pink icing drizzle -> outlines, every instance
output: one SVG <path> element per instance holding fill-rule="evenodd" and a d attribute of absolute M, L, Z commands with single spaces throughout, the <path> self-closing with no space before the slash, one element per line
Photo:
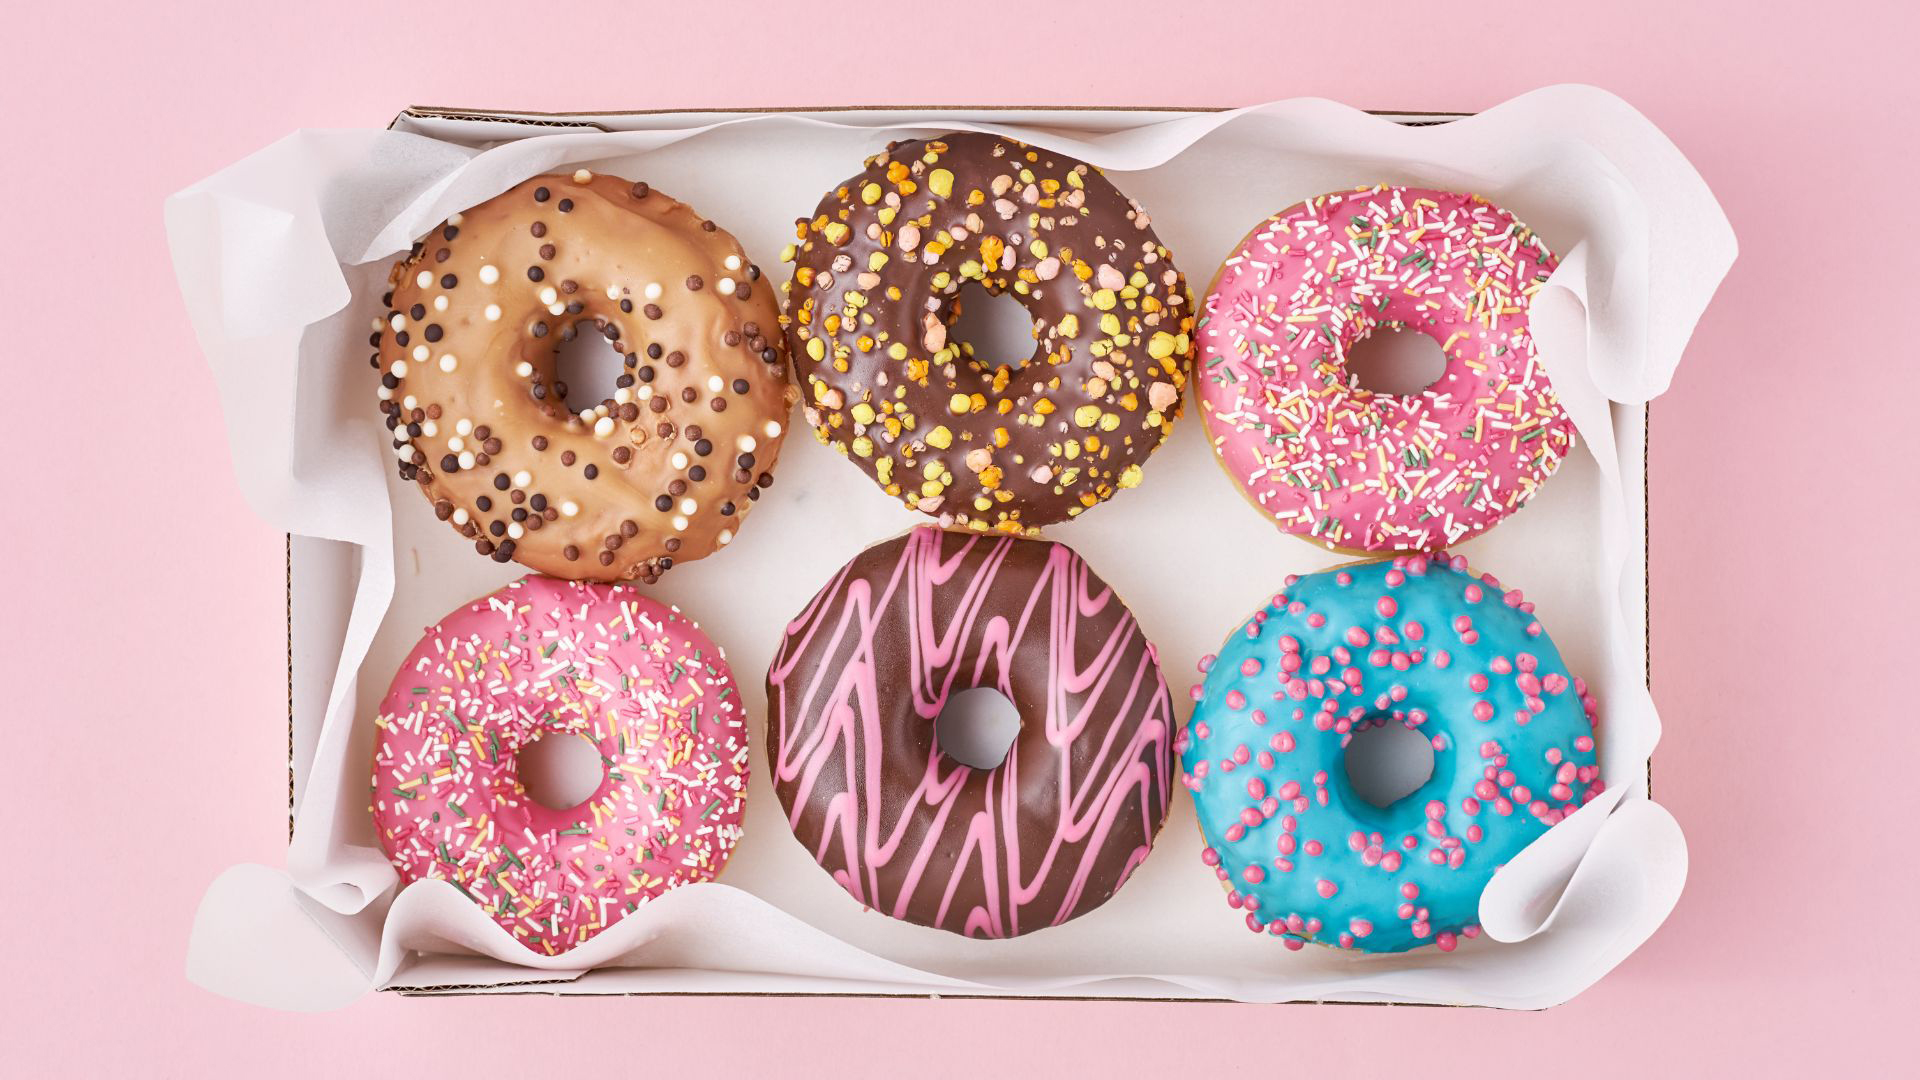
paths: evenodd
<path fill-rule="evenodd" d="M 1118 599 L 1068 547 L 1047 541 L 951 534 L 927 527 L 865 553 L 838 574 L 790 624 L 769 672 L 770 754 L 775 783 L 796 832 L 851 896 L 886 913 L 973 936 L 1007 937 L 1065 921 L 1105 901 L 1145 857 L 1167 809 L 1171 779 L 1172 702 L 1150 647 Z M 931 731 L 951 693 L 978 686 L 994 687 L 1019 706 L 1024 726 L 1004 764 L 973 770 L 940 752 Z M 929 913 L 927 888 L 938 891 Z"/>

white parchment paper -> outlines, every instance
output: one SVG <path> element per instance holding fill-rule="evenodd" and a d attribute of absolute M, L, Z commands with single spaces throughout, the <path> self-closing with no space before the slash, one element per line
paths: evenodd
<path fill-rule="evenodd" d="M 1617 97 L 1569 85 L 1540 90 L 1463 121 L 1413 128 L 1314 98 L 1207 114 L 1076 111 L 1046 114 L 975 111 L 600 117 L 609 132 L 434 123 L 437 138 L 401 131 L 301 131 L 173 197 L 165 210 L 177 275 L 219 388 L 238 480 L 253 506 L 295 537 L 296 829 L 284 870 L 240 865 L 212 884 L 196 920 L 188 968 L 197 981 L 230 996 L 291 1008 L 333 1007 L 372 987 L 504 986 L 549 979 L 575 992 L 674 990 L 1110 995 L 1285 1000 L 1390 1000 L 1543 1007 L 1569 998 L 1622 960 L 1666 918 L 1686 876 L 1685 842 L 1670 815 L 1646 798 L 1644 775 L 1661 726 L 1644 686 L 1640 490 L 1641 405 L 1665 389 L 1693 327 L 1736 253 L 1732 231 L 1702 180 L 1660 132 Z M 563 958 L 535 958 L 442 882 L 404 889 L 374 841 L 366 800 L 373 704 L 422 626 L 517 573 L 477 557 L 393 476 L 363 343 L 391 258 L 444 218 L 542 171 L 583 166 L 647 180 L 723 223 L 772 274 L 794 220 L 887 140 L 963 128 L 997 131 L 1096 163 L 1144 205 L 1197 291 L 1245 232 L 1267 214 L 1322 191 L 1382 181 L 1477 191 L 1514 210 L 1563 257 L 1532 313 L 1544 360 L 1585 445 L 1524 512 L 1456 550 L 1530 596 L 1572 667 L 1594 684 L 1602 705 L 1601 766 L 1610 790 L 1504 868 L 1482 900 L 1483 940 L 1390 957 L 1283 948 L 1247 933 L 1202 865 L 1190 803 L 1181 796 L 1152 856 L 1112 903 L 1072 923 L 1008 942 L 973 942 L 866 913 L 811 863 L 778 814 L 757 746 L 745 839 L 721 881 L 663 896 Z M 1271 528 L 1217 470 L 1192 406 L 1137 488 L 1048 535 L 1074 545 L 1127 599 L 1158 646 L 1178 702 L 1197 677 L 1193 665 L 1285 577 L 1339 560 Z M 812 440 L 792 439 L 781 457 L 773 490 L 724 554 L 678 568 L 653 592 L 691 612 L 727 651 L 749 705 L 764 717 L 763 676 L 783 623 L 846 558 L 920 520 Z"/>

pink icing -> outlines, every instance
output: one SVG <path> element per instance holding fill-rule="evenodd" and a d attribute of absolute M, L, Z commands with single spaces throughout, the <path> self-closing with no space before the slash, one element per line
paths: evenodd
<path fill-rule="evenodd" d="M 664 890 L 718 875 L 738 839 L 749 765 L 744 710 L 721 650 L 684 616 L 627 586 L 562 581 L 535 575 L 465 605 L 429 628 L 396 674 L 379 711 L 372 808 L 382 846 L 404 881 L 449 880 L 523 945 L 550 956 L 577 946 Z M 607 771 L 600 785 L 584 803 L 562 811 L 531 800 L 518 778 L 519 752 L 538 737 L 583 735 L 598 747 Z"/>
<path fill-rule="evenodd" d="M 1283 211 L 1262 224 L 1223 266 L 1199 324 L 1199 392 L 1206 424 L 1217 453 L 1242 490 L 1283 529 L 1332 547 L 1373 550 L 1438 548 L 1480 533 L 1523 504 L 1571 450 L 1575 433 L 1540 366 L 1528 327 L 1528 306 L 1556 262 L 1534 234 L 1509 213 L 1475 196 L 1384 185 L 1322 196 Z M 1417 329 L 1440 342 L 1447 359 L 1443 375 L 1423 391 L 1405 397 L 1354 387 L 1344 365 L 1348 349 L 1377 328 Z"/>

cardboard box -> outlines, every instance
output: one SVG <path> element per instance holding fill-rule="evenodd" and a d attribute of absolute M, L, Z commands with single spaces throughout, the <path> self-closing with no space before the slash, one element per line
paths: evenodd
<path fill-rule="evenodd" d="M 287 873 L 252 868 L 217 881 L 195 926 L 194 977 L 231 995 L 298 1007 L 332 1003 L 284 984 L 331 963 L 320 983 L 418 993 L 826 993 L 1434 1002 L 1536 1007 L 1563 1000 L 1616 964 L 1664 919 L 1684 877 L 1684 843 L 1641 776 L 1659 724 L 1651 716 L 1607 777 L 1622 801 L 1587 825 L 1558 881 L 1584 862 L 1565 898 L 1549 887 L 1533 903 L 1563 912 L 1526 942 L 1477 941 L 1453 954 L 1358 957 L 1322 949 L 1294 955 L 1246 933 L 1199 862 L 1190 804 L 1181 795 L 1153 856 L 1108 906 L 1073 923 L 1008 942 L 972 942 L 865 913 L 821 872 L 784 830 L 757 745 L 746 838 L 721 882 L 657 900 L 625 921 L 653 924 L 595 971 L 507 964 L 453 914 L 407 900 L 397 921 L 364 817 L 366 716 L 420 625 L 517 575 L 469 552 L 380 461 L 390 519 L 392 604 L 375 613 L 380 529 L 354 518 L 290 520 L 288 587 L 290 854 Z M 1697 176 L 1646 121 L 1599 91 L 1556 87 L 1483 114 L 1479 133 L 1425 146 L 1449 121 L 1441 114 L 1390 114 L 1394 129 L 1327 102 L 1292 102 L 1248 110 L 797 110 L 767 121 L 760 112 L 535 114 L 413 108 L 354 148 L 283 145 L 263 172 L 254 159 L 177 197 L 168 214 L 184 286 L 224 391 L 245 380 L 222 357 L 262 335 L 233 333 L 232 296 L 209 284 L 208 223 L 227 222 L 293 176 L 317 175 L 404 242 L 443 216 L 464 157 L 483 145 L 526 156 L 521 176 L 576 162 L 648 178 L 733 230 L 768 271 L 789 224 L 911 117 L 931 131 L 972 122 L 1020 127 L 1044 143 L 1079 140 L 1138 155 L 1140 143 L 1191 137 L 1165 164 L 1113 170 L 1116 181 L 1155 214 L 1155 226 L 1198 291 L 1247 227 L 1300 197 L 1374 179 L 1471 187 L 1512 208 L 1566 256 L 1606 261 L 1610 219 L 1590 206 L 1545 204 L 1458 145 L 1571 138 L 1578 152 L 1545 148 L 1532 169 L 1579 169 L 1597 152 L 1662 221 L 1681 215 L 1726 226 Z M 1327 553 L 1274 532 L 1220 476 L 1192 412 L 1149 465 L 1146 484 L 1048 535 L 1072 545 L 1122 593 L 1158 646 L 1183 719 L 1196 656 L 1210 650 L 1286 574 L 1330 565 Z M 1590 395 L 1582 432 L 1605 417 L 1595 456 L 1576 455 L 1527 510 L 1458 550 L 1527 591 L 1568 659 L 1628 716 L 1646 676 L 1646 401 L 1614 387 L 1617 396 Z M 793 439 L 778 463 L 778 486 L 731 549 L 672 573 L 653 593 L 688 609 L 723 646 L 759 720 L 761 681 L 779 626 L 845 558 L 917 521 L 812 440 Z M 1733 250 L 1709 229 L 1694 250 L 1645 252 L 1670 310 L 1640 320 L 1645 346 L 1630 358 L 1606 352 L 1619 310 L 1582 320 L 1595 383 L 1640 366 L 1640 388 L 1656 393 Z M 299 321 L 287 384 L 272 388 L 300 414 L 375 428 L 370 389 L 313 384 L 330 332 L 364 323 L 365 287 L 384 278 L 386 252 L 355 262 L 336 249 L 338 273 L 360 306 L 314 302 L 282 318 Z M 241 464 L 243 488 L 277 520 L 289 513 L 273 456 Z M 262 942 L 231 928 L 243 920 L 320 940 L 263 970 Z M 310 795 L 317 764 L 332 805 L 306 826 Z M 1631 916 L 1610 921 L 1583 901 L 1602 894 Z M 368 657 L 347 673 L 341 648 L 358 636 Z M 1618 566 L 1596 554 L 1595 533 L 1611 538 Z M 412 183 L 386 190 L 384 160 Z M 734 918 L 704 927 L 700 911 Z M 293 259 L 266 260 L 284 278 Z M 1234 558 L 1263 569 L 1233 574 Z M 1141 551 L 1190 556 L 1142 560 Z M 314 216 L 339 221 L 339 204 Z"/>

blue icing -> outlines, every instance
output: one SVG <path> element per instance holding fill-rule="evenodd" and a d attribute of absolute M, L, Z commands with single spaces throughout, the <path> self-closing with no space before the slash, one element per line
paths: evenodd
<path fill-rule="evenodd" d="M 1599 790 L 1589 698 L 1517 592 L 1507 598 L 1495 580 L 1467 574 L 1462 558 L 1404 557 L 1300 577 L 1232 634 L 1210 667 L 1181 747 L 1183 768 L 1208 845 L 1206 858 L 1230 889 L 1229 902 L 1246 911 L 1249 929 L 1376 952 L 1401 951 L 1432 943 L 1451 949 L 1460 933 L 1476 933 L 1478 900 L 1493 872 Z M 1345 770 L 1344 750 L 1354 731 L 1396 721 L 1428 735 L 1434 748 L 1434 773 L 1419 789 L 1383 808 L 1355 793 Z"/>

